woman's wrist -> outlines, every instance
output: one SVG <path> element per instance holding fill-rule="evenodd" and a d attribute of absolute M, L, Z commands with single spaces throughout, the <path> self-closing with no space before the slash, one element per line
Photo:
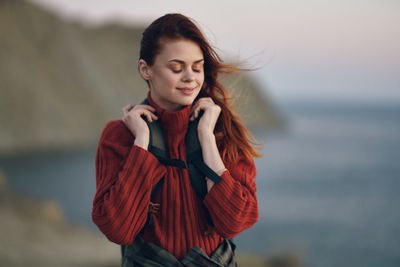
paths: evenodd
<path fill-rule="evenodd" d="M 204 143 L 203 142 L 207 143 L 211 142 L 215 142 L 215 136 L 213 132 L 209 130 L 198 130 L 198 135 L 200 143 Z"/>
<path fill-rule="evenodd" d="M 220 176 L 227 170 L 224 166 L 223 168 L 221 168 L 215 171 L 216 174 Z"/>
<path fill-rule="evenodd" d="M 148 149 L 149 141 L 149 137 L 137 136 L 139 137 L 135 138 L 134 145 L 138 146 L 146 150 Z"/>

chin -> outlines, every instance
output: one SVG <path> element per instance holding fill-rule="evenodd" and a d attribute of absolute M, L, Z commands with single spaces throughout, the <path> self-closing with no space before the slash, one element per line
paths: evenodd
<path fill-rule="evenodd" d="M 181 105 L 185 105 L 185 106 L 189 105 L 193 103 L 195 99 L 195 97 L 191 96 L 192 97 L 187 97 L 181 100 L 180 103 Z"/>
<path fill-rule="evenodd" d="M 186 100 L 179 103 L 180 105 L 187 106 L 193 103 L 194 101 L 194 99 L 189 99 L 191 100 Z"/>

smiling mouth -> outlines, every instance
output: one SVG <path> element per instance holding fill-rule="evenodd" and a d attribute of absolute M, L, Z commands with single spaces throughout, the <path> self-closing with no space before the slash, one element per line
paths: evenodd
<path fill-rule="evenodd" d="M 184 94 L 189 95 L 193 93 L 195 89 L 195 87 L 193 88 L 186 87 L 184 88 L 176 88 Z"/>

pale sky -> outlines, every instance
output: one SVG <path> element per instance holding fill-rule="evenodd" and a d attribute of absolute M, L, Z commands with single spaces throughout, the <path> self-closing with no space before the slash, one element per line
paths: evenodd
<path fill-rule="evenodd" d="M 284 101 L 296 99 L 305 100 L 372 101 L 400 103 L 400 1 L 394 0 L 296 0 L 251 0 L 241 1 L 213 0 L 191 1 L 171 0 L 167 1 L 157 0 L 138 1 L 126 0 L 30 0 L 45 5 L 68 19 L 78 20 L 91 25 L 96 25 L 112 21 L 119 21 L 123 23 L 148 25 L 152 21 L 162 15 L 173 12 L 182 13 L 196 20 L 210 40 L 224 58 L 230 57 L 235 59 L 244 60 L 252 66 L 262 67 L 253 74 L 261 83 L 265 84 L 269 94 L 278 101 Z"/>

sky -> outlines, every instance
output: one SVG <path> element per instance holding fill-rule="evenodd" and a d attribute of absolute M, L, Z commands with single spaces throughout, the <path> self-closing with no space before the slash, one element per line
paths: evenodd
<path fill-rule="evenodd" d="M 320 0 L 251 0 L 241 1 L 213 0 L 191 1 L 171 0 L 167 1 L 155 0 L 140 1 L 126 0 L 30 0 L 53 10 L 68 20 L 77 20 L 94 27 L 114 20 L 124 24 L 136 24 L 147 25 L 157 18 L 167 13 L 178 12 L 193 18 L 200 26 L 213 45 L 224 59 L 244 61 L 247 66 L 259 68 L 251 74 L 266 88 L 266 93 L 277 101 L 302 101 L 380 103 L 389 103 L 400 104 L 400 0 L 338 0 L 334 1 Z"/>

